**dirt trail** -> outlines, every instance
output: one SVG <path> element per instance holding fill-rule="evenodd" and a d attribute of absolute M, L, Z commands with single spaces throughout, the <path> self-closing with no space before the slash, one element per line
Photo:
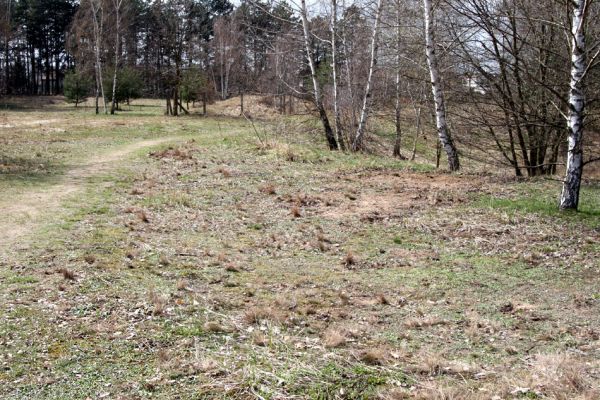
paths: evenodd
<path fill-rule="evenodd" d="M 166 137 L 157 139 L 145 140 L 122 146 L 92 157 L 82 162 L 79 166 L 68 171 L 60 183 L 45 188 L 33 188 L 24 192 L 5 202 L 0 202 L 0 208 L 3 212 L 0 216 L 0 255 L 5 250 L 10 250 L 18 247 L 20 239 L 35 229 L 39 225 L 41 216 L 48 215 L 58 209 L 64 200 L 85 188 L 86 180 L 94 176 L 109 172 L 122 165 L 121 160 L 128 155 L 138 150 L 178 139 L 173 137 Z"/>

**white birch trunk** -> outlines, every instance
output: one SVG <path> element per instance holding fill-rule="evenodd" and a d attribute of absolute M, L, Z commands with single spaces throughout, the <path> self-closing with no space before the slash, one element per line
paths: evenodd
<path fill-rule="evenodd" d="M 573 0 L 573 13 L 571 33 L 571 72 L 569 96 L 569 111 L 567 125 L 569 134 L 568 139 L 568 146 L 566 174 L 560 199 L 560 210 L 577 209 L 583 168 L 583 137 L 585 102 L 583 82 L 586 71 L 585 21 L 588 0 Z"/>
<path fill-rule="evenodd" d="M 323 104 L 321 96 L 321 92 L 317 78 L 317 73 L 315 64 L 312 55 L 310 40 L 309 24 L 308 20 L 306 4 L 306 0 L 301 0 L 301 17 L 306 55 L 311 73 L 311 77 L 313 85 L 313 93 L 316 107 L 325 131 L 325 134 L 330 150 L 338 150 L 338 145 L 332 130 L 325 110 Z"/>
<path fill-rule="evenodd" d="M 115 8 L 116 28 L 115 36 L 116 34 L 115 45 L 115 55 L 114 60 L 115 60 L 113 77 L 112 94 L 112 99 L 110 112 L 112 116 L 115 112 L 116 104 L 117 77 L 119 61 L 120 49 L 120 20 L 121 16 L 120 13 L 122 2 L 124 0 L 112 0 Z"/>
<path fill-rule="evenodd" d="M 396 6 L 396 21 L 397 25 L 396 30 L 396 66 L 395 89 L 395 123 L 396 137 L 393 152 L 393 156 L 404 160 L 404 158 L 401 153 L 402 134 L 401 125 L 401 44 L 401 2 L 398 0 Z"/>
<path fill-rule="evenodd" d="M 331 20 L 331 35 L 332 57 L 332 67 L 333 89 L 334 116 L 335 126 L 335 133 L 338 144 L 341 150 L 345 150 L 345 143 L 343 133 L 343 128 L 341 123 L 338 96 L 337 49 L 336 41 L 337 39 L 337 0 L 332 0 L 331 3 L 332 7 Z"/>
<path fill-rule="evenodd" d="M 101 2 L 97 0 L 90 0 L 90 4 L 92 12 L 92 18 L 95 44 L 94 47 L 96 70 L 97 87 L 96 100 L 96 105 L 98 102 L 98 96 L 99 94 L 102 98 L 104 112 L 106 115 L 107 111 L 106 100 L 104 90 L 102 73 L 101 52 L 101 43 L 103 27 L 103 20 L 102 11 L 103 13 Z M 96 111 L 98 114 L 98 109 L 96 106 Z"/>
<path fill-rule="evenodd" d="M 352 145 L 352 150 L 357 151 L 361 149 L 368 116 L 370 109 L 372 85 L 372 79 L 377 59 L 379 29 L 384 0 L 378 0 L 374 26 L 371 39 L 371 52 L 369 68 L 363 101 L 357 130 Z"/>
<path fill-rule="evenodd" d="M 448 166 L 451 171 L 457 171 L 460 167 L 458 154 L 451 137 L 446 118 L 446 111 L 437 58 L 435 47 L 433 20 L 433 9 L 431 0 L 423 0 L 424 10 L 426 49 L 427 61 L 430 73 L 432 91 L 435 108 L 436 125 L 440 142 L 447 155 L 448 161 Z"/>

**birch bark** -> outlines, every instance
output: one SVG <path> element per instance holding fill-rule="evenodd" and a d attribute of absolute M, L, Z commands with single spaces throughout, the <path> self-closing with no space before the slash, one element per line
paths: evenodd
<path fill-rule="evenodd" d="M 338 97 L 338 81 L 337 48 L 336 42 L 337 40 L 337 0 L 331 0 L 332 9 L 331 18 L 331 35 L 332 57 L 332 67 L 333 89 L 334 117 L 336 139 L 341 150 L 345 150 L 345 144 L 343 132 L 343 128 L 341 122 Z"/>
<path fill-rule="evenodd" d="M 363 101 L 357 130 L 352 145 L 352 150 L 357 151 L 361 149 L 369 111 L 370 111 L 372 84 L 372 80 L 375 67 L 377 62 L 378 44 L 379 29 L 384 0 L 378 0 L 374 26 L 371 39 L 371 52 L 369 68 Z"/>
<path fill-rule="evenodd" d="M 317 78 L 316 66 L 313 59 L 310 42 L 310 38 L 309 25 L 307 13 L 306 0 L 301 0 L 301 17 L 306 55 L 311 73 L 311 77 L 313 85 L 313 93 L 316 107 L 325 132 L 325 134 L 330 150 L 337 150 L 338 146 L 326 112 L 322 101 L 321 92 Z"/>
<path fill-rule="evenodd" d="M 573 12 L 571 32 L 571 72 L 569 96 L 569 111 L 567 123 L 568 131 L 568 148 L 566 174 L 560 198 L 560 210 L 572 209 L 576 210 L 578 206 L 583 166 L 583 137 L 585 102 L 585 98 L 583 85 L 586 69 L 585 20 L 588 3 L 588 0 L 572 0 Z"/>
<path fill-rule="evenodd" d="M 121 8 L 123 0 L 113 0 L 113 4 L 115 9 L 115 19 L 116 17 L 115 26 L 115 33 L 116 37 L 115 42 L 114 67 L 113 79 L 112 92 L 112 97 L 110 114 L 114 116 L 116 105 L 117 76 L 120 54 L 120 38 Z"/>
<path fill-rule="evenodd" d="M 106 100 L 102 78 L 101 47 L 101 43 L 103 27 L 102 5 L 101 0 L 90 0 L 91 14 L 92 18 L 94 38 L 95 67 L 96 83 L 96 97 L 95 101 L 96 105 L 96 115 L 99 111 L 98 99 L 100 95 L 102 98 L 104 113 L 107 114 Z"/>
<path fill-rule="evenodd" d="M 433 8 L 431 0 L 423 0 L 424 10 L 426 49 L 427 61 L 430 73 L 432 91 L 435 108 L 436 125 L 440 142 L 446 153 L 448 160 L 448 166 L 451 171 L 456 171 L 460 169 L 459 157 L 448 127 L 446 116 L 446 110 L 443 91 L 441 84 L 437 55 L 435 51 L 435 46 L 433 22 Z"/>
<path fill-rule="evenodd" d="M 404 160 L 404 158 L 401 153 L 402 134 L 401 125 L 401 55 L 400 51 L 401 47 L 401 4 L 399 0 L 396 1 L 396 21 L 397 25 L 396 30 L 396 66 L 395 89 L 395 130 L 396 136 L 393 151 L 393 156 Z"/>

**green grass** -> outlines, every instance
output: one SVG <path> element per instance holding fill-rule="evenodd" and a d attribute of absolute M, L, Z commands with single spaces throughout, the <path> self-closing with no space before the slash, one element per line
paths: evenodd
<path fill-rule="evenodd" d="M 515 189 L 515 194 L 508 198 L 501 198 L 491 195 L 481 196 L 476 203 L 480 206 L 506 211 L 510 213 L 531 213 L 548 217 L 557 218 L 569 223 L 584 223 L 591 226 L 600 226 L 600 187 L 594 186 L 583 186 L 580 193 L 580 202 L 578 211 L 561 211 L 558 207 L 558 196 L 560 192 L 560 185 L 539 181 L 530 182 L 512 185 Z"/>

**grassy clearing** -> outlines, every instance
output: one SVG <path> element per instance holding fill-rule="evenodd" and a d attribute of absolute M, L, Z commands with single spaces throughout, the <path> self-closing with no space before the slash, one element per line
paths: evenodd
<path fill-rule="evenodd" d="M 441 174 L 426 166 L 366 155 L 348 155 L 326 152 L 315 136 L 274 134 L 282 128 L 274 122 L 260 125 L 268 140 L 260 140 L 248 122 L 235 119 L 165 118 L 150 113 L 143 117 L 123 113 L 115 118 L 98 118 L 105 126 L 82 135 L 76 118 L 57 122 L 69 144 L 68 156 L 74 164 L 101 143 L 110 147 L 117 136 L 125 143 L 150 136 L 171 135 L 182 139 L 174 146 L 142 151 L 110 173 L 87 178 L 85 190 L 70 198 L 18 252 L 6 252 L 0 260 L 0 397 L 10 399 L 118 398 L 247 399 L 372 399 L 511 399 L 516 398 L 597 399 L 600 376 L 600 297 L 597 204 L 585 203 L 587 213 L 563 216 L 552 212 L 546 202 L 556 195 L 555 184 L 502 182 L 494 177 Z M 14 146 L 41 146 L 48 136 L 39 130 L 12 138 Z M 22 187 L 23 178 L 4 180 L 5 189 Z M 115 122 L 137 125 L 116 133 L 111 128 Z M 587 203 L 597 189 L 588 187 L 584 196 Z M 59 157 L 51 147 L 46 157 Z M 53 184 L 33 181 L 33 187 Z M 54 118 L 41 112 L 36 118 Z"/>

